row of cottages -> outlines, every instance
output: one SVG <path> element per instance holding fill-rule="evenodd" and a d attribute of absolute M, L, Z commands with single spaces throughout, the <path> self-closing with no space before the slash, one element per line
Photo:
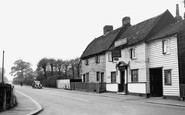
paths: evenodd
<path fill-rule="evenodd" d="M 122 27 L 114 30 L 112 26 L 104 26 L 104 35 L 94 39 L 87 47 L 83 53 L 81 57 L 82 66 L 81 70 L 83 82 L 106 82 L 106 91 L 121 92 L 131 94 L 136 94 L 148 96 L 176 97 L 177 98 L 185 96 L 185 71 L 182 69 L 185 68 L 185 58 L 183 58 L 185 55 L 185 35 L 184 31 L 185 21 L 177 21 L 168 10 L 162 14 L 139 23 L 135 25 L 131 26 L 129 17 L 125 17 L 122 21 Z"/>

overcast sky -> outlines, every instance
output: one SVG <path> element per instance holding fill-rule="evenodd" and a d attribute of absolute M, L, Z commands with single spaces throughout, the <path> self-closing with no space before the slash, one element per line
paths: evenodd
<path fill-rule="evenodd" d="M 35 69 L 38 62 L 41 58 L 47 57 L 48 58 L 63 59 L 65 60 L 80 57 L 82 53 L 90 42 L 95 38 L 103 34 L 103 25 L 113 25 L 114 29 L 115 29 L 121 26 L 121 21 L 124 16 L 128 16 L 131 17 L 131 24 L 133 25 L 138 23 L 149 18 L 153 17 L 162 13 L 167 9 L 175 16 L 176 4 L 179 4 L 181 17 L 183 15 L 184 9 L 183 4 L 183 0 L 1 0 L 0 3 L 0 68 L 2 65 L 2 53 L 5 49 L 5 63 L 6 75 L 9 80 L 13 78 L 9 75 L 10 69 L 13 65 L 14 61 L 18 59 L 22 59 L 32 64 L 33 69 Z"/>

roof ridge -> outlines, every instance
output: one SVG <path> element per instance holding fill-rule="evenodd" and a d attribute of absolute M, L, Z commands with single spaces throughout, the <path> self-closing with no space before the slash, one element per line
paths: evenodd
<path fill-rule="evenodd" d="M 150 18 L 144 20 L 136 24 L 135 24 L 132 26 L 131 27 L 138 25 L 145 22 L 159 17 L 166 13 L 168 11 L 169 13 L 169 10 L 166 10 L 166 11 L 160 14 Z"/>

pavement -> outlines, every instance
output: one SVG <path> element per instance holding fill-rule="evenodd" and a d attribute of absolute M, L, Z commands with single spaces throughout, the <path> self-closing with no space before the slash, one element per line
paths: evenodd
<path fill-rule="evenodd" d="M 101 96 L 109 98 L 111 98 L 123 100 L 134 101 L 138 101 L 142 103 L 158 104 L 163 105 L 172 106 L 181 107 L 185 107 L 185 101 L 176 100 L 168 99 L 164 99 L 161 97 L 152 97 L 148 98 L 139 96 L 130 95 L 126 95 L 118 93 L 107 92 L 103 93 L 99 93 L 85 92 L 81 91 L 67 90 L 61 89 L 61 90 L 53 88 L 52 89 L 53 90 L 58 90 L 63 92 L 78 93 L 86 95 Z M 33 99 L 27 95 L 22 93 L 18 91 L 15 91 L 15 92 L 17 99 L 18 105 L 12 109 L 2 112 L 0 114 L 5 115 L 34 115 L 38 113 L 43 110 L 42 106 L 37 102 Z M 46 88 L 44 89 L 49 89 L 51 90 L 51 88 Z"/>
<path fill-rule="evenodd" d="M 41 105 L 33 99 L 27 95 L 22 93 L 18 91 L 15 91 L 15 94 L 17 99 L 18 105 L 13 108 L 12 109 L 1 112 L 0 115 L 2 114 L 3 115 L 34 115 L 38 113 L 43 109 Z"/>
<path fill-rule="evenodd" d="M 153 97 L 147 98 L 142 96 L 130 95 L 126 95 L 119 93 L 109 92 L 99 93 L 85 92 L 80 91 L 68 90 L 61 89 L 61 91 L 66 91 L 74 93 L 82 93 L 86 95 L 102 96 L 105 97 L 124 100 L 135 101 L 137 101 L 145 103 L 156 104 L 165 105 L 172 106 L 181 107 L 185 107 L 185 101 L 178 100 L 172 99 L 165 99 L 162 97 Z"/>
<path fill-rule="evenodd" d="M 178 100 L 172 99 L 165 99 L 162 97 L 152 97 L 148 98 L 139 96 L 129 95 L 125 95 L 114 93 L 102 93 L 102 96 L 110 97 L 111 98 L 115 98 L 115 97 L 119 99 L 121 99 L 133 101 L 137 101 L 145 103 L 156 104 L 164 105 L 173 106 L 181 107 L 185 107 L 185 101 Z"/>

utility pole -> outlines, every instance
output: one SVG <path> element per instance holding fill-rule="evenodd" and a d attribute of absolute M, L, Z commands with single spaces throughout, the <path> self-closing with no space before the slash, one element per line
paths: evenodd
<path fill-rule="evenodd" d="M 2 62 L 2 83 L 4 83 L 4 51 L 3 49 L 3 53 Z"/>
<path fill-rule="evenodd" d="M 184 5 L 184 9 L 185 7 L 185 0 L 183 1 Z M 185 11 L 184 13 L 184 20 L 185 18 Z"/>

